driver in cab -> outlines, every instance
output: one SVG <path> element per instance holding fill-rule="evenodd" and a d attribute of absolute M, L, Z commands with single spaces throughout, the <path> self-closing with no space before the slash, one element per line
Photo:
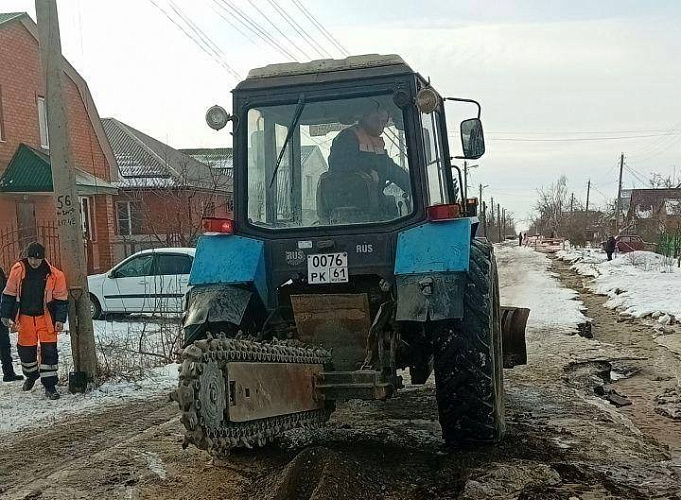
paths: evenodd
<path fill-rule="evenodd" d="M 328 161 L 330 173 L 342 175 L 347 178 L 352 174 L 361 174 L 370 186 L 371 193 L 369 197 L 377 200 L 379 210 L 382 214 L 381 219 L 397 216 L 397 208 L 392 197 L 387 197 L 383 192 L 388 183 L 394 183 L 406 193 L 410 193 L 410 180 L 408 172 L 395 163 L 387 154 L 384 140 L 381 136 L 389 120 L 389 112 L 377 106 L 363 115 L 357 123 L 341 131 L 333 140 Z M 358 205 L 366 205 L 366 198 Z"/>

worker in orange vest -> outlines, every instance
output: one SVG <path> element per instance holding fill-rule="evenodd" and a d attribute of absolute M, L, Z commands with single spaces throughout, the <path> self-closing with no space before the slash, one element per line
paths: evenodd
<path fill-rule="evenodd" d="M 68 304 L 68 296 L 64 273 L 45 260 L 45 248 L 35 241 L 29 245 L 26 251 L 26 257 L 12 266 L 0 304 L 0 318 L 3 324 L 11 330 L 18 332 L 17 350 L 20 358 L 23 372 L 26 378 L 23 385 L 23 390 L 28 391 L 32 389 L 37 379 L 40 377 L 47 397 L 52 400 L 59 399 L 60 395 L 56 390 L 58 365 L 57 333 L 63 331 L 67 316 Z M 37 358 L 37 348 L 40 342 L 40 363 Z"/>
<path fill-rule="evenodd" d="M 399 214 L 390 212 L 397 211 L 397 207 L 387 199 L 383 191 L 388 183 L 393 183 L 406 193 L 411 193 L 409 173 L 394 162 L 387 153 L 384 140 L 382 135 L 390 119 L 388 111 L 382 108 L 378 103 L 374 103 L 366 110 L 357 123 L 341 131 L 333 140 L 328 161 L 330 172 L 346 174 L 356 172 L 365 174 L 371 178 L 378 197 L 388 218 L 394 217 Z"/>

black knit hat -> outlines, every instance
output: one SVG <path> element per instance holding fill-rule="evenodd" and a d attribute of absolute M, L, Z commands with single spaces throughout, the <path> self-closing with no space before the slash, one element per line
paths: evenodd
<path fill-rule="evenodd" d="M 45 247 L 41 245 L 41 244 L 37 242 L 33 242 L 27 247 L 26 252 L 26 257 L 41 259 L 45 259 Z"/>

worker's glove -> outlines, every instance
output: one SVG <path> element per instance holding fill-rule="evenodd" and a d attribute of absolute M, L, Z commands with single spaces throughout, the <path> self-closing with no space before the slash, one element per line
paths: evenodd
<path fill-rule="evenodd" d="M 58 332 L 63 332 L 64 328 L 64 323 L 60 322 L 55 322 L 55 330 Z"/>
<path fill-rule="evenodd" d="M 16 330 L 16 326 L 13 320 L 12 320 L 8 318 L 2 318 L 1 320 L 2 324 L 6 326 L 11 332 L 15 332 Z"/>

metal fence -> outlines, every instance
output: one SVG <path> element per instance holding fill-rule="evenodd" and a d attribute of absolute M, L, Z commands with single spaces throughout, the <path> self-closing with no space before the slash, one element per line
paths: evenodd
<path fill-rule="evenodd" d="M 55 223 L 45 223 L 47 224 L 37 226 L 34 231 L 19 230 L 12 227 L 0 228 L 0 266 L 7 272 L 16 261 L 24 257 L 25 250 L 30 243 L 37 241 L 41 243 L 46 249 L 46 257 L 49 262 L 57 266 L 61 266 L 61 254 L 57 229 Z"/>

